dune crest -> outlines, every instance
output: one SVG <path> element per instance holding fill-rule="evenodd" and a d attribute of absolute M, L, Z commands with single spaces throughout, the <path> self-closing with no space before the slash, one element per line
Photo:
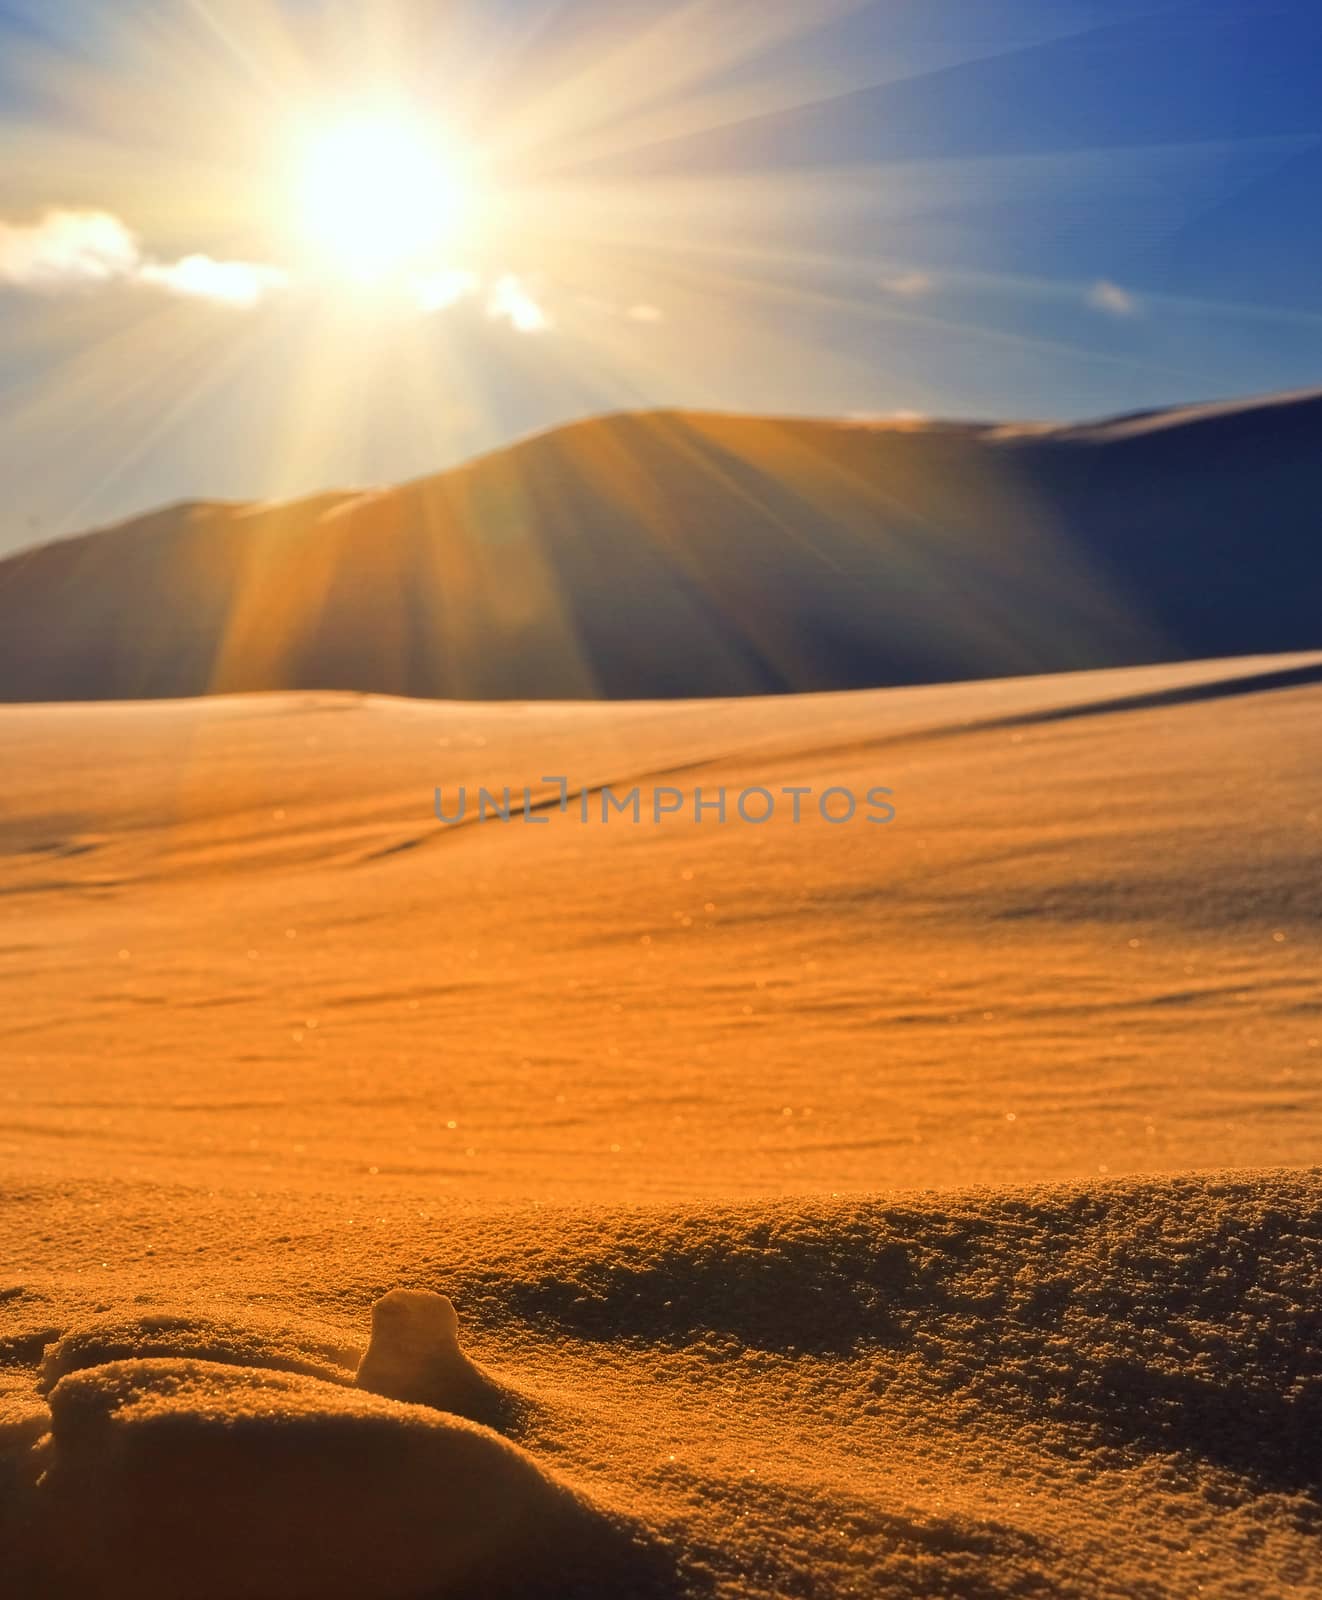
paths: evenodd
<path fill-rule="evenodd" d="M 194 1360 L 147 1358 L 113 1361 L 67 1374 L 50 1391 L 51 1426 L 31 1524 L 33 1562 L 62 1593 L 146 1600 L 403 1600 L 416 1595 L 538 1593 L 536 1573 L 546 1573 L 554 1593 L 557 1549 L 575 1539 L 588 1507 L 512 1444 L 465 1420 L 298 1374 Z"/>
<path fill-rule="evenodd" d="M 902 685 L 1319 647 L 1315 599 L 1322 574 L 1312 511 L 1322 491 L 1317 444 L 1322 395 L 1306 394 L 1045 430 L 968 425 L 859 427 L 833 421 L 666 411 L 612 415 L 566 425 L 426 479 L 366 494 L 317 496 L 280 505 L 182 505 L 0 559 L 0 700 L 143 699 L 259 690 L 334 689 L 468 700 L 681 698 Z"/>
<path fill-rule="evenodd" d="M 67 1374 L 127 1358 L 176 1357 L 257 1369 L 272 1369 L 346 1384 L 352 1381 L 345 1353 L 323 1343 L 291 1339 L 284 1327 L 255 1318 L 248 1309 L 242 1322 L 234 1316 L 154 1310 L 132 1317 L 106 1313 L 68 1331 L 45 1349 L 38 1388 L 47 1395 Z"/>

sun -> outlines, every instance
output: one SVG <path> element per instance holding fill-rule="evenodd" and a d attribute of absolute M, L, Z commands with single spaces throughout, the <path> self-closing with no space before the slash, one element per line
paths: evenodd
<path fill-rule="evenodd" d="M 439 132 L 399 110 L 375 110 L 312 126 L 298 139 L 294 172 L 295 206 L 303 245 L 321 268 L 369 284 L 412 268 L 434 265 L 460 240 L 472 219 L 473 199 L 471 175 L 462 151 L 447 143 Z"/>

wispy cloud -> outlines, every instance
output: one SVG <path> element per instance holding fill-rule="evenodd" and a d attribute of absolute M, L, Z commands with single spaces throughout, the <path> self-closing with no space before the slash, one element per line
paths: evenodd
<path fill-rule="evenodd" d="M 141 260 L 137 243 L 123 222 L 106 212 L 50 210 L 35 224 L 0 223 L 0 281 L 17 287 L 50 290 L 101 283 L 132 275 Z"/>
<path fill-rule="evenodd" d="M 55 209 L 29 225 L 0 222 L 0 284 L 26 290 L 52 293 L 122 284 L 139 284 L 192 298 L 242 308 L 254 306 L 266 293 L 287 286 L 289 276 L 276 267 L 240 261 L 222 261 L 197 253 L 173 262 L 158 262 L 145 257 L 135 236 L 120 219 L 107 212 Z"/>
<path fill-rule="evenodd" d="M 513 273 L 503 273 L 487 283 L 475 272 L 466 268 L 450 267 L 415 276 L 410 287 L 420 310 L 429 314 L 445 311 L 472 297 L 484 295 L 484 312 L 492 321 L 503 321 L 516 331 L 523 333 L 538 333 L 552 326 L 548 312 L 532 295 L 521 279 Z"/>
<path fill-rule="evenodd" d="M 580 294 L 575 297 L 577 305 L 595 317 L 621 319 L 635 323 L 655 325 L 665 321 L 665 313 L 661 308 L 649 302 L 643 302 L 622 304 L 592 294 Z"/>
<path fill-rule="evenodd" d="M 0 222 L 0 287 L 49 294 L 135 286 L 224 307 L 249 310 L 271 294 L 296 286 L 293 277 L 279 266 L 255 262 L 219 259 L 197 252 L 175 260 L 158 260 L 146 254 L 132 231 L 118 217 L 104 211 L 53 209 L 31 224 Z M 422 314 L 437 313 L 480 295 L 486 316 L 521 333 L 537 333 L 552 327 L 551 316 L 518 275 L 506 272 L 486 281 L 471 269 L 450 266 L 417 273 L 403 288 Z M 618 313 L 640 323 L 661 321 L 659 308 L 640 303 Z"/>
<path fill-rule="evenodd" d="M 219 261 L 203 254 L 194 254 L 170 264 L 145 263 L 137 269 L 137 281 L 162 288 L 174 294 L 247 308 L 256 305 L 267 293 L 288 287 L 289 275 L 277 267 L 240 261 Z"/>
<path fill-rule="evenodd" d="M 879 285 L 886 293 L 905 298 L 916 298 L 930 293 L 936 286 L 934 278 L 928 273 L 918 270 L 913 270 L 892 275 L 881 279 Z"/>
<path fill-rule="evenodd" d="M 1088 290 L 1087 302 L 1092 308 L 1117 317 L 1130 317 L 1136 315 L 1140 308 L 1138 300 L 1132 293 L 1110 280 L 1103 279 L 1098 281 Z"/>
<path fill-rule="evenodd" d="M 546 312 L 531 296 L 519 278 L 513 274 L 504 274 L 491 285 L 486 306 L 488 316 L 494 320 L 506 320 L 517 331 L 528 333 L 543 331 L 550 326 L 550 320 Z"/>
<path fill-rule="evenodd" d="M 447 309 L 480 290 L 481 284 L 477 273 L 461 268 L 445 268 L 414 279 L 414 288 L 420 309 L 428 314 Z"/>

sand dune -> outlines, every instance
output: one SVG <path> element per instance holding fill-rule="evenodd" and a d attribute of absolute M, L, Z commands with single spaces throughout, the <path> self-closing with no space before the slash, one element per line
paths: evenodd
<path fill-rule="evenodd" d="M 467 1310 L 483 1360 L 530 1398 L 513 1451 L 487 1430 L 352 1389 L 283 1372 L 158 1357 L 79 1368 L 54 1388 L 55 1438 L 33 1449 L 8 1432 L 10 1548 L 25 1556 L 18 1592 L 35 1595 L 398 1596 L 450 1593 L 455 1570 L 479 1574 L 469 1593 L 504 1593 L 497 1553 L 517 1558 L 516 1592 L 538 1595 L 1248 1596 L 1316 1594 L 1319 1375 L 1315 1308 L 1322 1192 L 1317 1175 L 1277 1172 L 870 1200 L 824 1199 L 632 1209 L 444 1206 L 420 1218 L 415 1195 L 342 1193 L 283 1200 L 115 1183 L 68 1196 L 56 1225 L 48 1192 L 12 1195 L 9 1221 L 61 1239 L 35 1255 L 31 1285 L 8 1299 L 7 1369 L 17 1389 L 43 1337 L 87 1323 L 108 1299 L 187 1308 L 224 1290 L 237 1323 L 278 1318 L 284 1343 L 315 1353 L 330 1321 L 349 1339 L 381 1281 L 441 1282 Z M 145 1262 L 126 1219 L 151 1215 L 155 1255 Z M 495 1548 L 484 1542 L 494 1517 L 532 1495 Z M 90 1226 L 107 1268 L 76 1246 Z"/>
<path fill-rule="evenodd" d="M 51 1579 L 65 1592 L 174 1599 L 182 1594 L 225 1600 L 256 1594 L 291 1600 L 355 1600 L 363 1594 L 530 1593 L 527 1574 L 541 1559 L 561 1568 L 588 1512 L 586 1504 L 554 1484 L 529 1457 L 490 1432 L 442 1412 L 398 1403 L 312 1379 L 213 1363 L 156 1359 L 111 1361 L 63 1378 L 50 1395 L 51 1429 L 33 1489 L 23 1559 L 36 1584 Z"/>
<path fill-rule="evenodd" d="M 556 429 L 439 476 L 385 491 L 320 495 L 291 505 L 188 504 L 0 561 L 0 699 L 113 699 L 253 690 L 338 689 L 462 699 L 654 698 L 897 685 L 1322 647 L 1315 602 L 1322 576 L 1313 511 L 1322 492 L 1322 397 L 1307 394 L 1127 417 L 1083 427 L 846 424 L 671 412 L 605 417 Z"/>
<path fill-rule="evenodd" d="M 0 1305 L 0 1579 L 25 1597 L 356 1595 L 366 1600 L 458 1593 L 649 1596 L 1301 1596 L 1317 1593 L 1322 1258 L 1320 900 L 1317 742 L 1322 656 L 1310 655 L 774 700 L 476 706 L 329 693 L 0 709 L 0 963 L 4 1200 Z M 799 823 L 783 803 L 766 825 L 693 816 L 695 798 L 807 788 Z M 528 791 L 535 821 L 438 821 L 463 788 Z M 893 822 L 825 821 L 817 795 L 891 788 Z M 678 790 L 679 812 L 600 820 L 602 789 Z"/>
<path fill-rule="evenodd" d="M 1064 1179 L 1093 1174 L 1292 1162 L 1317 1142 L 1319 846 L 1316 743 L 1322 658 L 1313 656 L 822 697 L 654 705 L 461 706 L 347 696 L 255 696 L 145 705 L 21 707 L 0 711 L 5 858 L 0 930 L 10 1148 L 51 1176 L 100 1174 L 111 1155 L 123 1176 L 189 1182 L 213 1161 L 299 1185 L 364 1175 L 475 1192 L 646 1200 L 729 1193 Z M 740 822 L 735 797 L 748 786 L 894 790 L 895 822 L 828 824 L 810 797 L 796 826 L 787 798 L 765 825 Z M 679 790 L 681 812 L 599 820 L 602 787 Z M 475 820 L 478 787 L 511 791 L 513 821 Z M 473 805 L 459 827 L 436 820 L 435 790 L 452 816 L 463 786 Z M 519 821 L 526 786 L 542 822 Z M 575 799 L 556 810 L 557 774 Z M 728 822 L 710 807 L 724 787 Z"/>

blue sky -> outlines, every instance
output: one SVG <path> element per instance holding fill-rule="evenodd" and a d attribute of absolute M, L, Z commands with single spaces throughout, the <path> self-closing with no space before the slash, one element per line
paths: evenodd
<path fill-rule="evenodd" d="M 1 550 L 182 497 L 257 498 L 412 477 L 585 411 L 653 404 L 824 414 L 1074 417 L 1322 382 L 1322 8 L 1311 0 L 1049 0 L 821 0 L 813 7 L 774 0 L 325 4 L 315 0 L 0 0 L 0 469 L 6 488 Z M 475 224 L 408 277 L 361 294 L 300 251 L 284 157 L 289 119 L 326 117 L 370 88 L 437 126 L 476 174 Z"/>

